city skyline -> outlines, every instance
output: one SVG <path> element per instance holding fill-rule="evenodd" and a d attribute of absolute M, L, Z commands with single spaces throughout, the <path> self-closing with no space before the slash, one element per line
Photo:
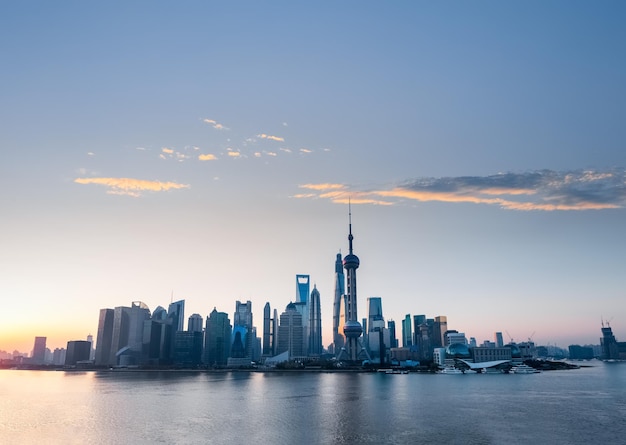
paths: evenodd
<path fill-rule="evenodd" d="M 2 73 L 0 196 L 0 289 L 5 305 L 0 318 L 0 350 L 30 352 L 34 336 L 46 336 L 51 349 L 96 333 L 99 309 L 142 301 L 152 310 L 173 300 L 185 300 L 185 311 L 207 317 L 214 308 L 232 315 L 235 301 L 251 301 L 258 321 L 266 301 L 281 311 L 294 299 L 293 276 L 306 273 L 320 294 L 324 348 L 331 344 L 336 253 L 347 254 L 348 198 L 352 203 L 353 230 L 360 260 L 358 306 L 365 309 L 367 298 L 381 296 L 386 320 L 395 320 L 397 330 L 407 313 L 446 316 L 450 327 L 482 341 L 500 331 L 521 342 L 533 334 L 536 344 L 597 344 L 601 319 L 610 320 L 616 338 L 626 338 L 626 280 L 621 269 L 626 242 L 622 228 L 626 210 L 626 130 L 620 120 L 625 97 L 626 6 L 620 3 L 436 4 L 350 2 L 309 5 L 240 3 L 236 5 L 194 2 L 183 5 L 156 5 L 142 1 L 120 5 L 50 4 L 3 4 L 0 32 L 6 69 Z"/>

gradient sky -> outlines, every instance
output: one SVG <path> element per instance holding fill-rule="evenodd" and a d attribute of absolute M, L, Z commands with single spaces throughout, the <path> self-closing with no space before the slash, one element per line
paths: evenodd
<path fill-rule="evenodd" d="M 359 317 L 366 316 L 366 297 L 382 296 L 384 316 L 399 323 L 405 314 L 447 315 L 448 326 L 483 341 L 499 330 L 519 342 L 531 337 L 539 344 L 599 343 L 601 318 L 610 321 L 618 340 L 626 340 L 625 218 L 626 214 L 626 82 L 626 4 L 620 1 L 440 2 L 190 2 L 166 4 L 145 1 L 97 3 L 16 1 L 0 3 L 0 150 L 0 296 L 0 349 L 31 351 L 34 336 L 47 336 L 50 349 L 97 332 L 98 309 L 144 301 L 152 310 L 175 299 L 186 299 L 186 317 L 195 312 L 205 317 L 214 307 L 233 316 L 236 300 L 251 300 L 260 335 L 265 301 L 282 312 L 295 295 L 295 274 L 309 274 L 322 295 L 324 344 L 330 344 L 335 254 L 347 251 L 348 197 L 352 200 L 354 247 L 362 262 L 358 272 Z"/>

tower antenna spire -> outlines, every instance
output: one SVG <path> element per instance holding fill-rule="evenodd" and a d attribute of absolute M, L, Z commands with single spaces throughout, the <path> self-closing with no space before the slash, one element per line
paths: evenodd
<path fill-rule="evenodd" d="M 349 238 L 348 236 L 349 242 L 349 254 L 353 254 L 353 246 L 352 242 L 353 240 L 353 236 L 351 230 L 351 199 L 349 196 Z"/>

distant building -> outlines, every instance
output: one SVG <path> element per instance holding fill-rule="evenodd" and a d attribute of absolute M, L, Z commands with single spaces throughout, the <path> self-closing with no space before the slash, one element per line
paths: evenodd
<path fill-rule="evenodd" d="M 31 359 L 31 363 L 37 365 L 41 365 L 45 363 L 46 355 L 46 347 L 47 337 L 35 337 L 33 351 Z"/>
<path fill-rule="evenodd" d="M 180 301 L 172 302 L 168 307 L 168 318 L 172 319 L 172 326 L 174 331 L 184 331 L 184 312 L 185 300 L 178 300 Z"/>
<path fill-rule="evenodd" d="M 503 337 L 502 332 L 495 332 L 494 335 L 494 342 L 497 348 L 498 347 L 503 347 L 504 345 Z"/>
<path fill-rule="evenodd" d="M 55 348 L 53 352 L 53 365 L 60 366 L 65 365 L 66 349 L 64 348 Z"/>
<path fill-rule="evenodd" d="M 403 347 L 408 348 L 413 344 L 412 339 L 411 318 L 410 314 L 407 314 L 402 322 L 402 338 L 403 342 L 402 343 Z"/>
<path fill-rule="evenodd" d="M 608 323 L 604 323 L 601 329 L 602 333 L 601 343 L 602 353 L 601 358 L 604 360 L 626 360 L 626 342 L 618 342 L 612 332 L 612 329 Z"/>
<path fill-rule="evenodd" d="M 387 361 L 388 352 L 390 348 L 390 335 L 389 331 L 385 326 L 385 321 L 383 316 L 382 301 L 381 297 L 371 297 L 367 299 L 368 304 L 367 345 L 372 362 L 381 364 Z"/>
<path fill-rule="evenodd" d="M 336 254 L 335 269 L 335 281 L 333 307 L 333 342 L 335 354 L 337 354 L 345 345 L 345 337 L 343 333 L 343 329 L 345 322 L 345 279 L 342 262 L 341 253 Z"/>
<path fill-rule="evenodd" d="M 78 340 L 74 341 L 68 341 L 67 344 L 65 362 L 64 361 L 65 366 L 76 366 L 77 362 L 85 361 L 86 362 L 90 360 L 91 348 L 91 342 L 83 340 Z"/>
<path fill-rule="evenodd" d="M 273 356 L 274 354 L 272 342 L 273 332 L 273 325 L 271 317 L 271 310 L 270 303 L 267 301 L 264 307 L 263 318 L 263 332 L 262 355 L 268 357 Z"/>
<path fill-rule="evenodd" d="M 188 322 L 188 326 L 187 331 L 192 332 L 202 332 L 203 328 L 203 319 L 201 315 L 200 314 L 194 313 L 189 317 Z"/>
<path fill-rule="evenodd" d="M 432 348 L 445 346 L 445 341 L 444 334 L 448 331 L 447 322 L 447 316 L 437 316 L 434 320 L 433 325 L 431 343 Z"/>
<path fill-rule="evenodd" d="M 397 348 L 398 346 L 398 342 L 396 334 L 396 328 L 395 321 L 393 320 L 388 320 L 387 323 L 387 327 L 389 331 L 390 340 L 390 344 L 389 347 L 392 348 Z"/>
<path fill-rule="evenodd" d="M 592 347 L 588 347 L 577 345 L 571 345 L 568 347 L 569 353 L 569 358 L 572 360 L 589 360 L 594 358 L 594 352 Z"/>
<path fill-rule="evenodd" d="M 512 360 L 512 349 L 509 347 L 495 347 L 495 344 L 494 347 L 474 347 L 470 349 L 472 355 L 473 361 L 477 363 L 494 361 L 503 360 Z"/>

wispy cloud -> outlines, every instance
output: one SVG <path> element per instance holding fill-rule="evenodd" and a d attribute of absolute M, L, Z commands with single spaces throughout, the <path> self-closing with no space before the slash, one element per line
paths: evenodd
<path fill-rule="evenodd" d="M 201 161 L 206 161 L 217 160 L 217 158 L 215 155 L 211 154 L 201 154 L 197 157 Z"/>
<path fill-rule="evenodd" d="M 174 152 L 174 150 L 166 147 L 164 147 L 161 149 L 162 153 L 169 154 L 173 154 Z"/>
<path fill-rule="evenodd" d="M 101 177 L 99 178 L 78 178 L 73 181 L 80 184 L 95 184 L 105 186 L 108 194 L 126 195 L 136 197 L 140 196 L 142 192 L 156 192 L 167 191 L 173 189 L 182 189 L 191 187 L 187 184 L 182 184 L 174 182 L 167 182 L 143 180 L 130 178 L 111 178 Z"/>
<path fill-rule="evenodd" d="M 480 177 L 474 176 L 435 178 L 419 178 L 394 186 L 363 191 L 336 184 L 307 184 L 299 187 L 317 191 L 314 197 L 329 199 L 334 202 L 345 202 L 348 196 L 353 196 L 352 202 L 356 204 L 372 199 L 377 204 L 385 203 L 392 204 L 405 200 L 426 202 L 433 201 L 452 203 L 467 203 L 495 205 L 504 209 L 528 211 L 537 210 L 541 211 L 594 210 L 622 208 L 626 206 L 626 173 L 622 168 L 608 171 L 599 171 L 585 170 L 562 172 L 545 170 L 522 173 L 506 173 Z"/>
<path fill-rule="evenodd" d="M 304 148 L 301 148 L 299 151 L 302 153 L 307 154 L 312 153 L 312 150 Z"/>
<path fill-rule="evenodd" d="M 229 150 L 228 152 L 227 150 L 227 155 L 230 157 L 236 158 L 241 157 L 241 153 L 237 151 Z"/>
<path fill-rule="evenodd" d="M 277 136 L 270 135 L 266 134 L 262 133 L 264 134 L 258 134 L 257 137 L 261 139 L 274 140 L 272 141 L 284 142 L 284 138 Z"/>
<path fill-rule="evenodd" d="M 212 119 L 206 118 L 202 120 L 204 121 L 203 122 L 208 124 L 212 126 L 214 129 L 221 130 L 228 130 L 226 129 L 228 128 L 223 125 Z"/>

